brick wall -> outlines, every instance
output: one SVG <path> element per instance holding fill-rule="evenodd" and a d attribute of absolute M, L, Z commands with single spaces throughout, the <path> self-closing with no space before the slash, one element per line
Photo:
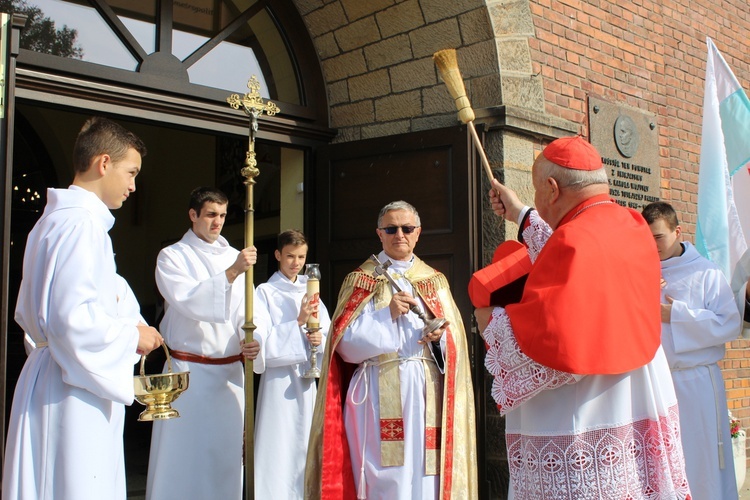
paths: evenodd
<path fill-rule="evenodd" d="M 750 58 L 745 41 L 750 33 L 750 10 L 745 0 L 644 2 L 640 1 L 596 2 L 543 0 L 531 2 L 537 37 L 529 39 L 535 72 L 541 72 L 544 82 L 546 111 L 581 124 L 585 134 L 586 95 L 594 94 L 657 114 L 661 136 L 662 198 L 673 203 L 680 213 L 683 227 L 689 235 L 694 235 L 706 49 L 706 36 L 712 38 L 745 89 L 750 88 Z"/>
<path fill-rule="evenodd" d="M 727 344 L 727 350 L 725 358 L 721 364 L 724 376 L 729 408 L 733 415 L 742 421 L 743 427 L 746 431 L 750 430 L 750 348 L 749 340 L 736 340 Z"/>
<path fill-rule="evenodd" d="M 536 37 L 529 39 L 534 71 L 542 73 L 546 112 L 580 124 L 587 136 L 586 96 L 592 94 L 649 111 L 657 116 L 660 134 L 661 197 L 675 206 L 688 239 L 692 241 L 695 233 L 698 174 L 706 56 L 706 36 L 714 41 L 746 92 L 750 89 L 750 55 L 747 44 L 750 34 L 750 9 L 746 0 L 707 1 L 703 0 L 590 2 L 571 0 L 539 0 L 531 2 Z M 743 427 L 750 428 L 750 340 L 736 340 L 727 344 L 727 356 L 722 364 L 730 410 L 743 421 Z"/>

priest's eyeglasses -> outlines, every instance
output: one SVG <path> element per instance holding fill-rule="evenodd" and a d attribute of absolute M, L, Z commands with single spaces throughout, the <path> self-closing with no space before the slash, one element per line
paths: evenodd
<path fill-rule="evenodd" d="M 393 235 L 397 233 L 398 229 L 401 229 L 404 234 L 409 234 L 413 233 L 418 226 L 408 225 L 402 226 L 392 226 L 377 228 L 389 235 Z"/>

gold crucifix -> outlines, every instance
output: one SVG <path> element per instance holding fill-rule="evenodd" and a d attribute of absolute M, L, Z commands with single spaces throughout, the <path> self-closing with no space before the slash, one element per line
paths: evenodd
<path fill-rule="evenodd" d="M 255 148 L 255 141 L 258 129 L 258 117 L 265 112 L 268 116 L 272 116 L 280 111 L 277 105 L 270 101 L 264 103 L 260 94 L 260 83 L 254 74 L 246 86 L 251 90 L 241 98 L 238 94 L 232 94 L 227 99 L 228 104 L 234 109 L 238 109 L 241 105 L 244 111 L 250 118 L 249 144 L 244 165 L 241 171 L 246 188 L 245 227 L 245 248 L 253 246 L 254 234 L 253 187 L 255 183 L 255 179 L 259 174 L 257 167 Z M 245 498 L 249 500 L 254 497 L 254 378 L 252 361 L 248 360 L 245 363 L 245 441 L 244 452 L 245 474 Z M 253 322 L 253 270 L 251 266 L 245 273 L 245 322 L 242 327 L 245 334 L 245 341 L 249 343 L 253 341 L 253 334 L 256 327 Z"/>
<path fill-rule="evenodd" d="M 249 146 L 244 168 L 242 173 L 243 177 L 250 177 L 246 174 L 245 169 L 255 171 L 253 177 L 258 176 L 257 163 L 255 156 L 255 140 L 258 129 L 258 118 L 264 112 L 269 116 L 273 116 L 280 111 L 279 107 L 274 103 L 270 101 L 263 102 L 260 92 L 260 83 L 254 74 L 246 85 L 251 90 L 241 98 L 238 94 L 232 94 L 226 100 L 233 109 L 237 109 L 241 106 L 246 114 L 250 117 Z"/>

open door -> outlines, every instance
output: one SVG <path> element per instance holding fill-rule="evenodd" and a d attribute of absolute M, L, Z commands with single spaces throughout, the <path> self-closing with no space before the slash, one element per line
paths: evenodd
<path fill-rule="evenodd" d="M 316 187 L 305 200 L 308 212 L 316 215 L 306 233 L 315 235 L 311 245 L 311 258 L 322 265 L 321 296 L 331 312 L 335 307 L 339 290 L 345 276 L 382 247 L 376 234 L 377 217 L 381 208 L 391 201 L 404 200 L 414 205 L 420 215 L 423 230 L 414 252 L 423 260 L 446 275 L 466 329 L 472 366 L 477 422 L 477 454 L 479 462 L 480 498 L 487 498 L 484 463 L 485 449 L 484 424 L 486 392 L 484 370 L 484 345 L 480 335 L 471 335 L 473 309 L 467 293 L 469 279 L 480 264 L 479 193 L 479 163 L 466 126 L 456 126 L 447 128 L 318 147 L 313 178 L 305 182 Z"/>
<path fill-rule="evenodd" d="M 11 232 L 11 199 L 13 160 L 13 145 L 15 102 L 15 77 L 16 59 L 19 52 L 20 32 L 26 22 L 26 17 L 0 14 L 0 158 L 2 158 L 2 181 L 0 192 L 0 220 L 2 224 L 2 266 L 0 273 L 0 467 L 4 456 L 6 425 L 6 415 L 9 410 L 6 406 L 7 380 L 7 349 L 8 325 L 12 318 L 8 297 L 9 283 Z"/>

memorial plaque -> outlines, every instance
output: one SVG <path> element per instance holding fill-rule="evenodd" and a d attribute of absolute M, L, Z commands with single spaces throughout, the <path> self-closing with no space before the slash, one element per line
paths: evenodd
<path fill-rule="evenodd" d="M 590 96 L 588 109 L 589 113 L 589 133 L 591 143 L 600 153 L 608 175 L 611 195 L 620 205 L 640 210 L 647 204 L 660 199 L 660 178 L 658 135 L 658 127 L 655 115 L 633 108 L 620 105 Z"/>

